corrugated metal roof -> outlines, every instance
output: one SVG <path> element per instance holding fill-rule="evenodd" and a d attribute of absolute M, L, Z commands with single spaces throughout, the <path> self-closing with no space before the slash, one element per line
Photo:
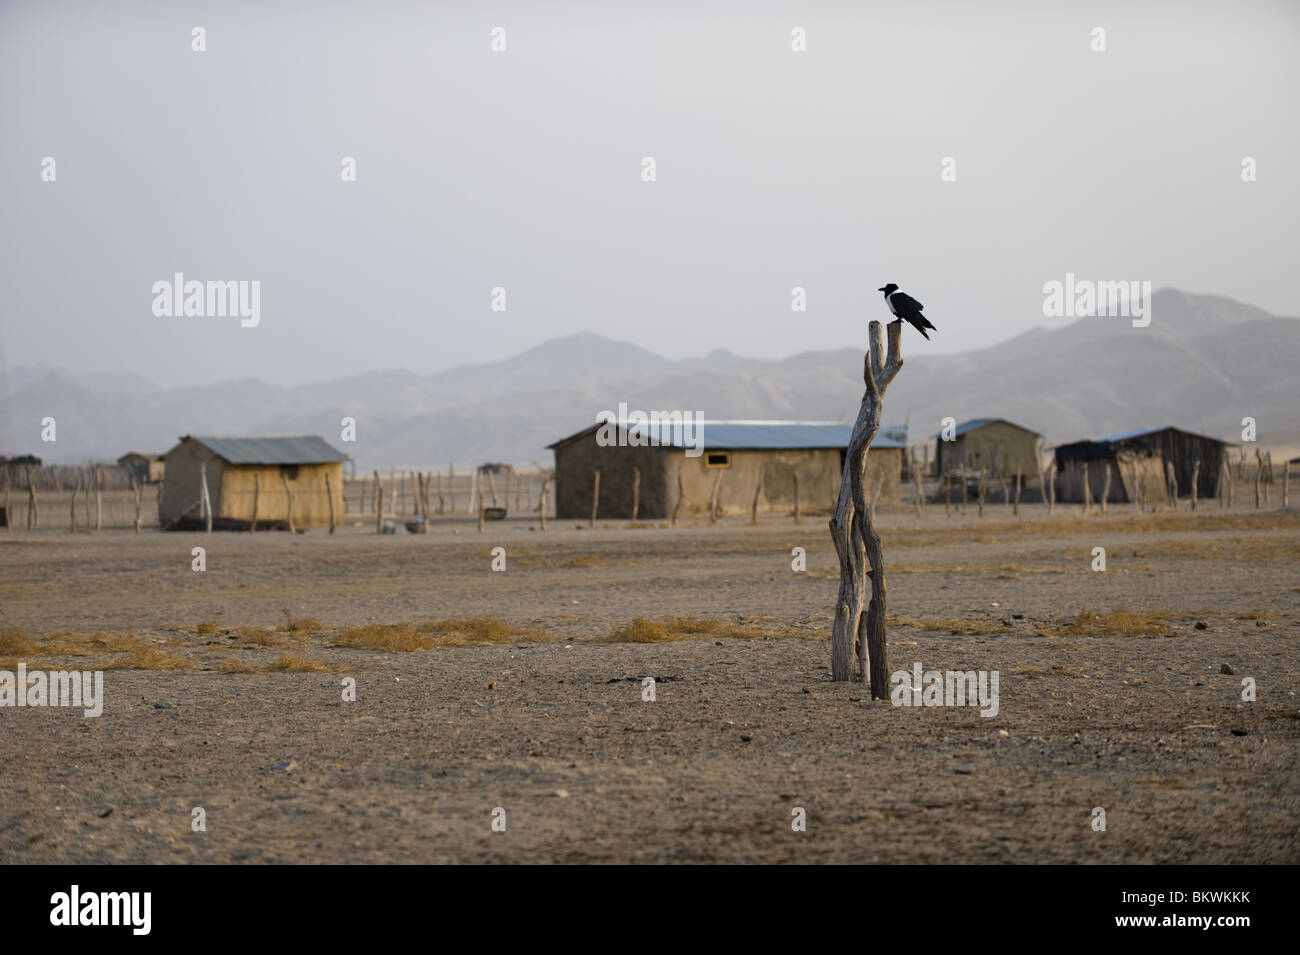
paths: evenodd
<path fill-rule="evenodd" d="M 231 464 L 313 464 L 344 461 L 347 456 L 332 447 L 318 435 L 224 436 L 188 436 L 182 436 L 181 440 L 192 439 Z"/>
<path fill-rule="evenodd" d="M 666 422 L 628 428 L 629 433 L 643 434 L 653 442 L 673 447 L 684 447 L 694 444 L 695 428 L 699 428 L 705 449 L 749 450 L 847 449 L 853 426 L 823 422 L 769 421 L 704 421 L 697 424 L 693 422 L 688 435 Z M 879 433 L 870 446 L 879 449 L 903 448 L 903 444 Z M 578 437 L 595 429 L 595 425 L 570 437 Z M 568 438 L 549 446 L 554 448 Z"/>
<path fill-rule="evenodd" d="M 1180 428 L 1172 426 L 1140 428 L 1101 438 L 1094 439 L 1099 442 L 1112 443 L 1118 443 L 1136 438 L 1149 436 L 1167 430 L 1179 431 L 1206 440 L 1215 441 L 1226 445 L 1235 446 L 1232 442 Z"/>

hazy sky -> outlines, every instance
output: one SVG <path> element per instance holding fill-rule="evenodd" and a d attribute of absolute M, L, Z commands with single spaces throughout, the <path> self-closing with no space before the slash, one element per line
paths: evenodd
<path fill-rule="evenodd" d="M 876 288 L 892 280 L 924 302 L 938 332 L 928 351 L 968 350 L 1044 324 L 1042 284 L 1067 273 L 1229 295 L 1278 314 L 1300 315 L 1295 269 L 1300 208 L 1300 2 L 708 2 L 350 3 L 16 2 L 0 2 L 0 362 L 135 371 L 166 385 L 251 375 L 286 384 L 396 366 L 423 372 L 505 357 L 557 335 L 591 330 L 679 358 L 723 347 L 756 358 L 863 343 L 865 319 L 886 315 Z M 178 271 L 189 279 L 260 281 L 261 325 L 243 329 L 238 319 L 155 317 L 152 284 Z M 791 312 L 792 287 L 807 288 L 808 312 Z M 1241 181 L 1244 156 L 1258 161 L 1258 182 Z M 340 181 L 345 156 L 356 157 L 358 181 Z M 943 157 L 956 159 L 956 182 L 940 181 Z M 495 286 L 506 288 L 507 312 L 490 310 Z M 192 27 L 205 28 L 207 52 L 192 51 Z M 41 181 L 43 157 L 56 159 L 56 182 Z M 793 28 L 806 29 L 807 51 L 791 51 Z M 492 28 L 505 28 L 506 52 L 492 52 Z M 641 181 L 645 156 L 655 158 L 657 182 Z M 1106 52 L 1093 52 L 1093 27 L 1105 28 Z"/>

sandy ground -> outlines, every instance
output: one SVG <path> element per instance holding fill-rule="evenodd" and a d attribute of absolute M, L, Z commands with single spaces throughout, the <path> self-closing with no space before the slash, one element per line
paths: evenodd
<path fill-rule="evenodd" d="M 472 522 L 445 522 L 427 536 L 379 536 L 363 528 L 301 534 L 0 534 L 0 628 L 65 650 L 97 631 L 134 634 L 139 644 L 181 657 L 185 669 L 107 669 L 102 717 L 66 709 L 0 708 L 0 862 L 873 862 L 1164 863 L 1299 862 L 1300 514 L 1290 511 L 1220 513 L 1212 506 L 1197 513 L 1078 515 L 1078 507 L 944 517 L 942 508 L 881 518 L 889 575 L 889 667 L 999 671 L 999 714 L 987 719 L 970 707 L 910 708 L 869 701 L 862 685 L 830 683 L 828 635 L 839 575 L 824 519 L 746 525 L 583 529 L 553 521 L 545 534 L 510 520 L 480 535 Z M 504 642 L 402 653 L 331 647 L 343 627 L 488 615 L 529 631 Z M 639 644 L 607 641 L 613 631 L 639 617 L 657 621 L 686 616 L 742 627 L 748 635 Z M 121 666 L 126 654 L 85 648 L 80 656 L 3 652 L 0 669 Z M 1133 610 L 1151 632 L 1077 632 L 1077 614 Z M 286 654 L 318 660 L 326 671 L 228 673 L 231 663 L 262 671 Z M 324 629 L 249 633 L 314 617 Z M 191 547 L 207 548 L 207 571 L 191 571 Z M 506 548 L 507 571 L 491 571 L 491 547 Z M 1107 548 L 1107 571 L 1091 571 L 1093 547 Z M 791 570 L 791 548 L 806 548 L 807 571 Z M 656 677 L 656 701 L 642 701 L 643 677 Z M 206 810 L 206 832 L 191 830 L 193 808 Z M 1243 678 L 1255 680 L 1258 700 L 1242 702 Z M 356 702 L 342 701 L 343 679 L 356 679 Z M 1094 807 L 1106 809 L 1106 831 L 1092 829 Z M 794 809 L 805 811 L 806 832 L 791 829 Z M 504 809 L 505 831 L 492 831 L 496 808 Z"/>

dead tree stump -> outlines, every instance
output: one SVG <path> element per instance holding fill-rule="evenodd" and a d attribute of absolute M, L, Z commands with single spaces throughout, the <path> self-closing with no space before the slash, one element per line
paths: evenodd
<path fill-rule="evenodd" d="M 869 327 L 869 349 L 864 358 L 864 380 L 866 387 L 847 450 L 835 512 L 829 524 L 840 564 L 840 584 L 832 635 L 832 680 L 869 682 L 873 699 L 888 699 L 888 675 L 886 667 L 886 574 L 881 546 L 866 499 L 864 486 L 868 447 L 879 431 L 884 393 L 904 363 L 900 353 L 901 322 L 888 325 L 888 354 L 883 353 L 880 322 L 872 321 Z M 854 650 L 856 646 L 858 667 L 854 673 Z M 870 580 L 870 602 L 865 593 Z"/>

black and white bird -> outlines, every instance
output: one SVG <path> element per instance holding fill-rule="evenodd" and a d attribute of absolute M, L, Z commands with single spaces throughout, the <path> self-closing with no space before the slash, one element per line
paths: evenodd
<path fill-rule="evenodd" d="M 925 339 L 930 340 L 925 329 L 938 330 L 922 313 L 924 307 L 921 303 L 900 290 L 896 284 L 890 283 L 877 290 L 884 293 L 885 300 L 889 309 L 898 321 L 906 321 L 919 331 Z"/>

